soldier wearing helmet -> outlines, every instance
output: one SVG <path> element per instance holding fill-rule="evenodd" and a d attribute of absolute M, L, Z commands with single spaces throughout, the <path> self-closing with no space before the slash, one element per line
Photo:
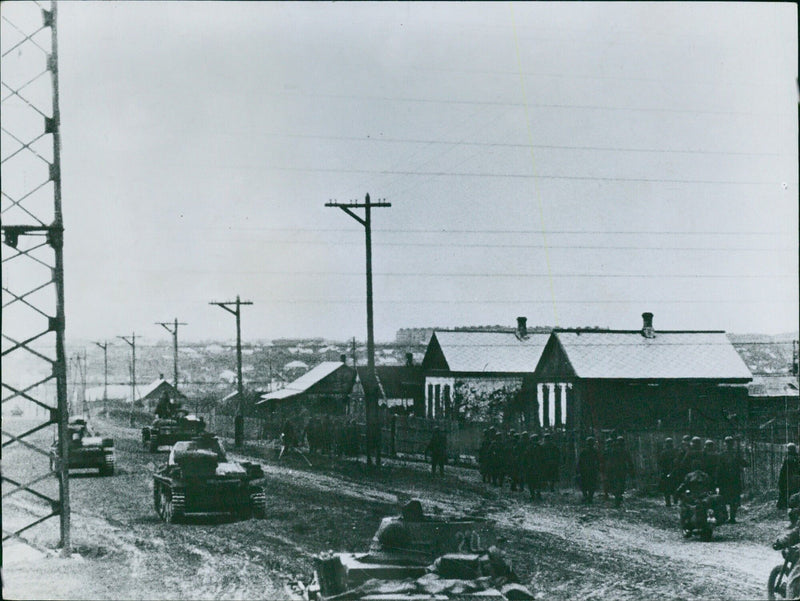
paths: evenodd
<path fill-rule="evenodd" d="M 788 504 L 788 499 L 795 493 L 800 492 L 800 460 L 797 447 L 794 443 L 787 444 L 787 455 L 782 465 L 778 480 L 778 488 L 779 492 L 777 506 L 780 509 L 786 509 Z"/>
<path fill-rule="evenodd" d="M 659 488 L 664 497 L 665 504 L 668 508 L 672 503 L 674 484 L 671 486 L 672 481 L 670 475 L 677 465 L 678 452 L 674 447 L 673 439 L 668 437 L 664 442 L 664 447 L 658 455 L 657 459 L 657 463 L 660 474 Z"/>
<path fill-rule="evenodd" d="M 702 458 L 702 463 L 701 470 L 705 472 L 710 478 L 711 488 L 716 489 L 718 485 L 718 469 L 719 457 L 713 440 L 705 440 Z"/>
<path fill-rule="evenodd" d="M 742 469 L 748 465 L 731 435 L 724 439 L 725 449 L 719 456 L 718 473 L 718 481 L 719 491 L 723 502 L 729 507 L 729 523 L 736 523 L 736 514 L 740 504 L 742 488 Z"/>
<path fill-rule="evenodd" d="M 634 476 L 634 468 L 632 459 L 630 454 L 625 448 L 624 439 L 622 436 L 618 436 L 608 452 L 606 463 L 607 476 L 609 487 L 609 492 L 615 497 L 614 506 L 621 507 L 626 482 L 626 478 Z"/>

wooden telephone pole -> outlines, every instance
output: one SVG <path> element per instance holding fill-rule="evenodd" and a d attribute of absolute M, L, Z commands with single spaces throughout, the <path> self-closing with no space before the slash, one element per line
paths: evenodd
<path fill-rule="evenodd" d="M 156 325 L 160 325 L 170 333 L 173 337 L 174 365 L 174 386 L 176 393 L 178 390 L 178 329 L 180 325 L 189 325 L 183 322 L 178 322 L 176 317 L 173 322 L 156 322 Z"/>
<path fill-rule="evenodd" d="M 242 305 L 252 305 L 252 301 L 241 301 L 238 294 L 235 301 L 221 302 L 210 302 L 209 304 L 219 306 L 228 312 L 234 315 L 236 319 L 237 363 L 238 401 L 237 413 L 234 423 L 234 446 L 239 448 L 243 445 L 244 431 L 243 413 L 244 411 L 244 396 L 242 376 L 241 330 L 241 312 L 240 310 Z M 229 305 L 235 306 L 235 310 L 230 308 Z"/>
<path fill-rule="evenodd" d="M 353 201 L 346 203 L 340 203 L 331 200 L 324 206 L 339 208 L 363 226 L 365 230 L 366 254 L 366 293 L 367 315 L 367 354 L 369 383 L 363 382 L 365 395 L 365 408 L 367 427 L 367 460 L 368 466 L 372 464 L 371 454 L 374 453 L 377 467 L 381 465 L 381 445 L 380 438 L 381 426 L 379 422 L 377 390 L 375 372 L 373 310 L 372 271 L 371 229 L 371 209 L 377 207 L 391 207 L 391 204 L 384 201 L 372 203 L 367 193 L 363 204 Z M 364 217 L 359 216 L 352 210 L 364 208 Z"/>
<path fill-rule="evenodd" d="M 136 338 L 135 331 L 130 337 L 122 336 L 116 336 L 123 340 L 131 347 L 132 351 L 131 376 L 131 403 L 129 419 L 130 428 L 134 426 L 134 415 L 136 383 L 136 356 L 135 352 L 136 348 L 135 344 Z"/>

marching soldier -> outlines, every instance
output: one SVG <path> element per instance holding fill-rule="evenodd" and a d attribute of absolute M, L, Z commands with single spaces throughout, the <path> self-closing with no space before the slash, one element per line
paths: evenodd
<path fill-rule="evenodd" d="M 742 468 L 748 466 L 735 442 L 732 437 L 728 436 L 724 439 L 725 449 L 719 458 L 718 481 L 719 491 L 723 501 L 729 508 L 729 523 L 736 523 L 736 514 L 741 501 L 742 481 Z"/>
<path fill-rule="evenodd" d="M 607 457 L 606 466 L 609 485 L 609 492 L 615 497 L 614 506 L 619 508 L 622 503 L 627 476 L 633 476 L 634 472 L 633 462 L 629 452 L 625 449 L 623 436 L 618 436 L 615 441 L 610 450 Z"/>
<path fill-rule="evenodd" d="M 525 473 L 525 479 L 529 489 L 532 502 L 533 501 L 542 499 L 541 493 L 542 473 L 541 475 L 542 465 L 542 448 L 539 442 L 539 436 L 531 433 L 529 445 L 527 446 L 523 461 Z"/>
<path fill-rule="evenodd" d="M 778 509 L 786 509 L 788 504 L 789 497 L 800 490 L 800 459 L 797 447 L 794 443 L 787 444 L 787 454 L 780 471 L 778 482 L 779 495 L 777 505 Z"/>
<path fill-rule="evenodd" d="M 544 435 L 544 441 L 542 445 L 543 467 L 543 480 L 548 486 L 550 491 L 554 492 L 555 488 L 555 484 L 558 480 L 558 476 L 560 456 L 559 449 L 552 441 L 552 436 L 548 433 Z"/>
<path fill-rule="evenodd" d="M 679 452 L 674 448 L 673 438 L 665 438 L 665 448 L 659 454 L 657 460 L 658 466 L 660 473 L 660 483 L 659 488 L 664 497 L 666 506 L 670 507 L 672 503 L 672 499 L 675 486 L 671 482 L 670 475 L 676 466 L 676 460 Z"/>
<path fill-rule="evenodd" d="M 590 436 L 586 438 L 583 448 L 579 455 L 577 465 L 577 472 L 579 481 L 579 485 L 582 495 L 584 504 L 592 504 L 594 495 L 597 489 L 599 473 L 599 453 L 596 447 L 594 438 Z"/>

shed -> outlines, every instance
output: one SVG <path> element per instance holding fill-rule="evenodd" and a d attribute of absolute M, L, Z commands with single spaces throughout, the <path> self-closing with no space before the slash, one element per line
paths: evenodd
<path fill-rule="evenodd" d="M 257 405 L 270 410 L 290 404 L 299 409 L 301 408 L 311 413 L 343 414 L 347 412 L 349 397 L 355 378 L 355 370 L 341 361 L 328 361 L 319 364 L 281 389 L 262 395 Z"/>

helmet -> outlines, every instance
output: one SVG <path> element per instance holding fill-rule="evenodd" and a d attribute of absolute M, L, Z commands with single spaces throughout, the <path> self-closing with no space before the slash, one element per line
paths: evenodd
<path fill-rule="evenodd" d="M 797 445 L 793 443 L 789 443 L 787 446 L 787 450 L 788 454 L 792 455 L 796 455 L 798 452 Z"/>
<path fill-rule="evenodd" d="M 726 436 L 724 440 L 724 442 L 726 445 L 730 445 L 734 443 L 734 441 L 733 437 L 729 436 Z"/>
<path fill-rule="evenodd" d="M 714 441 L 709 439 L 710 440 L 706 440 L 704 444 L 705 448 L 714 448 L 715 446 L 715 445 Z"/>
<path fill-rule="evenodd" d="M 671 437 L 667 437 L 665 440 L 665 443 L 671 444 L 673 443 L 673 439 Z"/>

